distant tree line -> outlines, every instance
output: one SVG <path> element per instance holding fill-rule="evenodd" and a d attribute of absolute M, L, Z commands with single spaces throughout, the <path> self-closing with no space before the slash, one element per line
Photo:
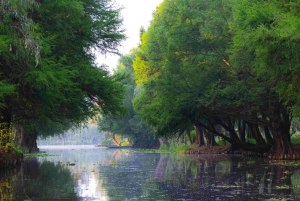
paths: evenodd
<path fill-rule="evenodd" d="M 105 136 L 100 132 L 99 131 L 96 125 L 92 125 L 90 124 L 81 127 L 71 128 L 66 131 L 61 133 L 62 134 L 58 134 L 51 136 L 44 136 L 46 137 L 40 136 L 38 137 L 37 142 L 38 145 L 99 145 L 104 140 Z"/>

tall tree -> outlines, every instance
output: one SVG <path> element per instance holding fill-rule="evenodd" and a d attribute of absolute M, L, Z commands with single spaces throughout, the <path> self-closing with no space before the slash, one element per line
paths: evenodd
<path fill-rule="evenodd" d="M 96 66 L 92 49 L 98 49 L 102 53 L 116 53 L 118 45 L 124 39 L 123 30 L 121 29 L 122 21 L 119 15 L 120 9 L 115 7 L 112 2 L 107 0 L 97 1 L 85 1 L 75 0 L 71 3 L 68 1 L 53 1 L 47 0 L 41 2 L 39 7 L 31 11 L 28 15 L 35 23 L 34 30 L 40 37 L 39 43 L 42 48 L 40 53 L 41 57 L 38 65 L 36 65 L 35 58 L 29 58 L 25 60 L 14 58 L 14 54 L 7 58 L 6 63 L 2 63 L 2 75 L 4 80 L 8 80 L 16 86 L 16 93 L 6 99 L 6 105 L 8 106 L 1 111 L 2 115 L 7 116 L 4 122 L 14 122 L 17 128 L 25 127 L 29 133 L 24 135 L 35 136 L 37 134 L 29 134 L 38 132 L 40 126 L 48 123 L 52 124 L 56 122 L 60 123 L 69 122 L 72 124 L 81 122 L 86 120 L 100 111 L 104 114 L 111 113 L 122 113 L 123 109 L 122 104 L 123 88 L 116 80 L 120 78 L 110 76 L 106 70 Z M 19 131 L 15 128 L 16 136 L 18 136 Z M 36 124 L 36 128 L 31 126 Z"/>
<path fill-rule="evenodd" d="M 225 52 L 226 48 L 231 42 L 226 20 L 223 19 L 229 12 L 227 5 L 220 1 L 209 2 L 199 1 L 177 1 L 169 0 L 163 2 L 154 15 L 154 18 L 148 30 L 143 36 L 139 54 L 144 58 L 143 62 L 152 70 L 153 74 L 148 74 L 148 80 L 144 83 L 145 90 L 142 96 L 138 97 L 135 102 L 136 108 L 144 118 L 158 130 L 162 135 L 168 133 L 175 134 L 178 129 L 183 130 L 188 126 L 195 123 L 202 113 L 208 112 L 212 113 L 212 109 L 207 106 L 211 105 L 209 94 L 213 92 L 216 85 L 220 84 L 230 69 L 228 65 L 228 57 Z M 135 70 L 143 67 L 137 58 L 135 62 Z M 213 18 L 209 13 L 217 9 L 215 8 L 220 8 Z M 141 77 L 136 70 L 137 81 Z M 212 28 L 211 24 L 216 24 Z"/>
<path fill-rule="evenodd" d="M 294 50 L 297 46 L 298 40 L 293 33 L 297 30 L 298 14 L 293 8 L 294 2 L 272 1 L 268 2 L 256 1 L 221 1 L 165 0 L 154 14 L 154 18 L 149 28 L 142 36 L 142 41 L 134 65 L 137 83 L 143 85 L 143 92 L 135 101 L 135 107 L 138 112 L 148 124 L 154 127 L 158 135 L 171 135 L 193 123 L 197 126 L 223 138 L 233 144 L 245 150 L 261 153 L 270 153 L 277 159 L 294 158 L 290 140 L 289 130 L 291 119 L 291 111 L 297 109 L 297 96 L 291 95 L 297 92 L 296 82 L 298 63 L 298 50 Z M 246 142 L 245 136 L 247 126 L 248 135 L 255 139 L 255 143 Z M 226 130 L 228 134 L 218 131 L 218 125 Z M 281 30 L 292 30 L 286 32 Z"/>
<path fill-rule="evenodd" d="M 291 122 L 292 112 L 298 110 L 298 91 L 297 82 L 299 71 L 299 48 L 297 48 L 299 41 L 299 13 L 295 11 L 294 6 L 299 2 L 295 1 L 280 1 L 276 0 L 267 2 L 261 1 L 250 1 L 244 0 L 242 1 L 235 1 L 233 9 L 234 22 L 233 26 L 235 32 L 233 54 L 232 59 L 239 72 L 240 78 L 246 85 L 247 89 L 257 96 L 262 101 L 256 113 L 261 117 L 260 120 L 271 129 L 273 137 L 275 141 L 274 147 L 275 153 L 274 158 L 284 158 L 285 155 L 290 158 L 294 155 L 291 148 L 290 135 L 289 131 Z"/>
<path fill-rule="evenodd" d="M 28 18 L 28 14 L 31 9 L 38 6 L 34 0 L 24 1 L 10 1 L 4 0 L 0 2 L 0 67 L 0 114 L 1 112 L 0 121 L 0 127 L 2 131 L 0 137 L 0 148 L 9 147 L 12 137 L 10 126 L 11 117 L 6 112 L 10 106 L 7 103 L 8 98 L 16 95 L 16 85 L 9 78 L 8 80 L 5 74 L 9 68 L 14 68 L 13 72 L 18 73 L 22 67 L 22 62 L 28 59 L 33 53 L 35 60 L 35 65 L 38 64 L 40 49 L 36 40 L 36 36 L 33 31 L 34 24 L 32 19 Z"/>

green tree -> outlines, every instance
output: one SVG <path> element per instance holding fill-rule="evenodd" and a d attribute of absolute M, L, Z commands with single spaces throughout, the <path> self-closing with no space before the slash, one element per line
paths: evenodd
<path fill-rule="evenodd" d="M 99 121 L 99 129 L 103 131 L 108 131 L 113 135 L 120 135 L 128 138 L 132 143 L 134 147 L 151 147 L 158 141 L 154 140 L 153 130 L 146 125 L 136 113 L 134 110 L 132 100 L 138 94 L 138 89 L 135 82 L 133 70 L 133 60 L 135 60 L 135 50 L 132 50 L 130 54 L 122 56 L 119 61 L 117 68 L 113 74 L 123 76 L 126 78 L 122 82 L 126 90 L 126 95 L 124 100 L 124 104 L 128 109 L 128 113 L 125 115 L 110 115 L 105 117 L 101 117 Z"/>
<path fill-rule="evenodd" d="M 292 87 L 297 76 L 298 49 L 294 51 L 298 40 L 293 37 L 293 31 L 297 29 L 297 14 L 292 8 L 293 2 L 271 1 L 270 6 L 267 2 L 255 1 L 221 1 L 165 0 L 154 14 L 154 18 L 149 28 L 142 36 L 142 41 L 138 51 L 134 66 L 137 83 L 143 85 L 143 92 L 135 101 L 135 107 L 138 112 L 148 124 L 154 127 L 158 136 L 173 135 L 194 124 L 198 130 L 206 130 L 206 141 L 213 141 L 214 135 L 218 135 L 232 144 L 245 150 L 261 153 L 272 153 L 273 157 L 279 159 L 295 157 L 291 146 L 289 132 L 291 120 L 291 110 L 296 111 L 297 105 L 296 98 L 292 94 L 297 92 L 297 87 Z M 249 142 L 245 137 L 255 139 L 254 143 Z M 288 30 L 292 30 L 284 34 L 281 30 Z"/>
<path fill-rule="evenodd" d="M 35 33 L 40 35 L 39 45 L 42 47 L 40 53 L 41 57 L 38 65 L 36 65 L 35 58 L 32 57 L 25 60 L 17 58 L 14 52 L 10 53 L 10 57 L 6 57 L 2 65 L 1 71 L 3 80 L 7 80 L 16 86 L 16 93 L 8 97 L 5 102 L 7 106 L 0 112 L 4 117 L 3 122 L 13 122 L 15 126 L 15 136 L 19 136 L 21 132 L 17 129 L 24 127 L 25 135 L 36 137 L 39 130 L 46 124 L 61 124 L 67 122 L 73 125 L 85 121 L 90 117 L 101 111 L 104 115 L 109 113 L 118 114 L 124 111 L 122 106 L 123 88 L 117 81 L 119 78 L 115 76 L 110 76 L 106 70 L 96 66 L 92 49 L 98 49 L 102 53 L 113 53 L 117 52 L 117 47 L 124 38 L 123 31 L 121 28 L 122 21 L 119 15 L 120 9 L 115 7 L 112 2 L 107 0 L 99 1 L 85 1 L 75 0 L 71 3 L 68 1 L 59 1 L 59 2 L 47 0 L 41 2 L 38 8 L 30 11 L 27 15 L 35 22 L 34 29 Z M 20 139 L 26 139 L 21 136 Z"/>
<path fill-rule="evenodd" d="M 10 1 L 4 0 L 0 2 L 0 77 L 0 126 L 1 130 L 0 139 L 0 149 L 9 147 L 12 139 L 12 133 L 10 124 L 11 118 L 6 112 L 10 106 L 6 103 L 8 98 L 16 95 L 16 85 L 11 80 L 6 78 L 6 74 L 10 68 L 13 68 L 14 75 L 11 74 L 11 79 L 18 75 L 18 74 L 21 69 L 22 62 L 17 62 L 27 60 L 33 53 L 35 60 L 35 65 L 38 64 L 40 49 L 36 40 L 36 36 L 32 30 L 34 25 L 32 19 L 28 18 L 28 14 L 31 8 L 37 7 L 37 3 L 33 0 L 25 1 Z"/>
<path fill-rule="evenodd" d="M 155 127 L 158 135 L 176 134 L 178 129 L 183 131 L 186 128 L 196 123 L 203 114 L 212 114 L 213 110 L 208 106 L 212 105 L 211 100 L 208 96 L 214 92 L 215 86 L 219 85 L 224 79 L 230 70 L 230 66 L 228 62 L 228 56 L 225 51 L 231 41 L 227 23 L 223 16 L 228 15 L 229 10 L 227 5 L 220 1 L 209 2 L 199 1 L 173 1 L 169 0 L 163 2 L 156 12 L 149 28 L 145 34 L 146 39 L 142 38 L 141 50 L 138 55 L 144 56 L 144 62 L 156 73 L 148 76 L 149 78 L 144 85 L 144 93 L 139 97 L 135 101 L 136 108 L 149 124 Z M 218 12 L 212 16 L 210 13 L 218 8 Z M 136 60 L 136 65 L 138 66 L 138 60 Z M 139 74 L 135 75 L 139 78 Z"/>
<path fill-rule="evenodd" d="M 232 62 L 234 63 L 240 78 L 250 93 L 250 97 L 256 96 L 260 101 L 253 110 L 258 120 L 271 129 L 274 140 L 275 158 L 283 158 L 285 154 L 290 158 L 294 157 L 290 139 L 290 128 L 292 113 L 298 111 L 298 91 L 297 82 L 299 71 L 299 49 L 297 48 L 299 31 L 299 13 L 295 11 L 294 7 L 298 1 L 278 1 L 276 0 L 268 2 L 260 1 L 244 1 L 234 1 L 233 14 L 234 18 L 233 29 L 235 33 L 234 41 L 234 45 L 232 49 Z"/>

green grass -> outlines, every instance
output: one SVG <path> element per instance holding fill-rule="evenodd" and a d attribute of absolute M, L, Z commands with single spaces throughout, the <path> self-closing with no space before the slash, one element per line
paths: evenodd
<path fill-rule="evenodd" d="M 185 144 L 177 145 L 171 145 L 169 148 L 168 146 L 164 144 L 165 145 L 161 145 L 159 149 L 131 149 L 131 151 L 134 151 L 146 153 L 183 153 L 189 149 L 190 147 L 190 145 L 183 145 Z"/>
<path fill-rule="evenodd" d="M 189 145 L 185 145 L 184 144 L 180 145 L 170 146 L 169 151 L 172 153 L 183 153 L 189 149 L 190 147 Z"/>

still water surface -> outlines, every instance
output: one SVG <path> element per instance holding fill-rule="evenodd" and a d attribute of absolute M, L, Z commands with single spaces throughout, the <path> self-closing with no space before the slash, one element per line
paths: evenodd
<path fill-rule="evenodd" d="M 91 146 L 55 146 L 47 147 L 40 147 L 41 151 L 45 151 L 52 156 L 26 158 L 20 169 L 8 172 L 0 172 L 0 200 L 36 201 L 45 200 L 111 201 L 136 200 L 150 201 L 165 200 L 202 200 L 206 201 L 225 200 L 300 200 L 300 167 L 279 166 L 269 164 L 267 160 L 261 159 L 246 159 L 240 156 L 215 155 L 187 156 L 151 153 L 141 153 L 123 149 L 114 149 L 98 148 Z"/>

